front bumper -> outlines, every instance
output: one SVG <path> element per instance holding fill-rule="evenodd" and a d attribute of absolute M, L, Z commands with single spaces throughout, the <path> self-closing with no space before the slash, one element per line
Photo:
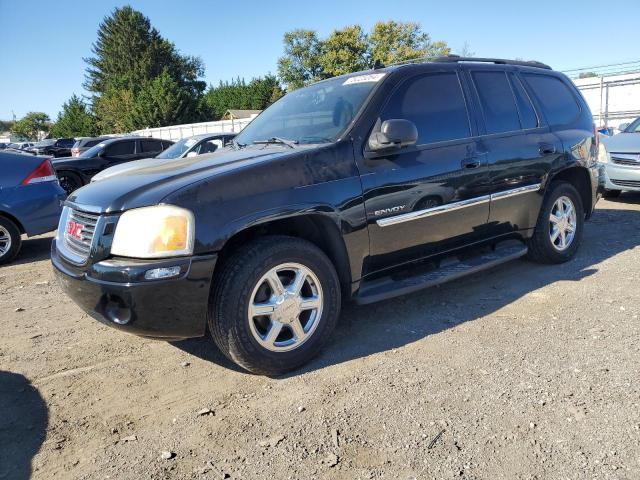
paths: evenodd
<path fill-rule="evenodd" d="M 60 285 L 68 296 L 93 318 L 104 324 L 123 331 L 150 338 L 175 340 L 205 335 L 210 288 L 217 255 L 209 255 L 157 260 L 114 259 L 102 261 L 86 267 L 78 267 L 66 261 L 58 252 L 55 240 L 52 244 L 51 260 Z M 177 277 L 161 280 L 144 280 L 146 270 L 180 265 L 180 273 Z"/>
<path fill-rule="evenodd" d="M 604 180 L 604 187 L 608 190 L 619 190 L 640 191 L 640 167 L 619 165 L 610 162 L 603 165 L 602 173 Z"/>

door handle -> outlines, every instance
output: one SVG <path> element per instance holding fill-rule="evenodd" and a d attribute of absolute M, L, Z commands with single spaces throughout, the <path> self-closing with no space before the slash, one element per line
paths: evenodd
<path fill-rule="evenodd" d="M 557 151 L 555 146 L 550 144 L 541 144 L 539 148 L 539 152 L 541 156 L 551 155 L 556 153 L 556 151 Z"/>
<path fill-rule="evenodd" d="M 465 158 L 467 159 L 462 160 L 462 167 L 465 169 L 472 169 L 477 168 L 481 166 L 481 160 L 477 158 Z"/>

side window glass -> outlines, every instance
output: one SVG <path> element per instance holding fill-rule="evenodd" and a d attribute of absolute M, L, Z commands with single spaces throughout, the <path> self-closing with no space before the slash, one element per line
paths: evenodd
<path fill-rule="evenodd" d="M 512 83 L 520 116 L 522 128 L 527 129 L 535 128 L 539 126 L 538 119 L 531 101 L 520 80 L 516 76 L 512 75 L 510 76 Z"/>
<path fill-rule="evenodd" d="M 525 80 L 540 103 L 550 125 L 562 125 L 567 124 L 573 121 L 578 117 L 580 110 L 574 95 L 566 84 L 558 78 L 552 76 L 540 74 L 522 74 Z"/>
<path fill-rule="evenodd" d="M 468 114 L 461 86 L 457 74 L 453 72 L 422 75 L 405 81 L 391 96 L 380 117 L 382 121 L 393 119 L 404 119 L 412 121 L 418 130 L 417 145 L 442 141 L 466 138 L 471 135 Z"/>
<path fill-rule="evenodd" d="M 484 116 L 486 128 L 488 134 L 501 133 L 515 131 L 521 128 L 517 109 L 514 96 L 504 71 L 477 71 L 471 73 L 474 82 L 477 89 Z"/>
<path fill-rule="evenodd" d="M 107 147 L 105 154 L 107 156 L 112 156 L 110 157 L 128 155 L 135 153 L 135 141 L 124 141 L 122 142 L 115 143 Z"/>
<path fill-rule="evenodd" d="M 143 153 L 150 152 L 159 152 L 162 150 L 161 146 L 161 142 L 160 142 L 156 140 L 141 140 L 140 142 L 141 146 L 141 150 Z"/>

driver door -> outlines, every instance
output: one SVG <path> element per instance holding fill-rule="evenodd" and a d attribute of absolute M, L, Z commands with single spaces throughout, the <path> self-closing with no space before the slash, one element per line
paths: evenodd
<path fill-rule="evenodd" d="M 484 236 L 490 209 L 490 186 L 486 152 L 475 136 L 475 124 L 471 122 L 467 101 L 459 75 L 456 69 L 417 75 L 405 80 L 394 90 L 380 116 L 380 120 L 405 119 L 415 123 L 418 133 L 417 144 L 373 158 L 364 158 L 360 161 L 367 219 L 370 237 L 370 257 L 365 269 L 369 273 L 468 244 Z"/>

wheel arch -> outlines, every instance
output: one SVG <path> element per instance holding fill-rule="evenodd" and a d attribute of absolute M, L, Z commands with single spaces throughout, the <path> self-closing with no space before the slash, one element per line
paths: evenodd
<path fill-rule="evenodd" d="M 587 218 L 591 217 L 593 200 L 592 195 L 591 178 L 587 168 L 579 166 L 572 166 L 555 173 L 550 179 L 549 186 L 556 182 L 564 181 L 574 186 L 580 195 L 585 213 Z"/>
<path fill-rule="evenodd" d="M 352 277 L 347 249 L 339 228 L 335 220 L 328 215 L 319 213 L 306 213 L 275 219 L 268 219 L 251 225 L 237 231 L 227 239 L 219 253 L 219 258 L 214 272 L 214 276 L 227 258 L 246 243 L 259 237 L 273 235 L 284 235 L 304 239 L 315 245 L 323 251 L 331 261 L 335 268 L 339 278 L 343 295 L 350 295 L 351 291 L 350 285 Z"/>
<path fill-rule="evenodd" d="M 17 227 L 21 235 L 27 233 L 22 224 L 19 220 L 18 218 L 4 210 L 0 209 L 0 217 L 4 217 L 8 219 L 14 223 Z"/>

